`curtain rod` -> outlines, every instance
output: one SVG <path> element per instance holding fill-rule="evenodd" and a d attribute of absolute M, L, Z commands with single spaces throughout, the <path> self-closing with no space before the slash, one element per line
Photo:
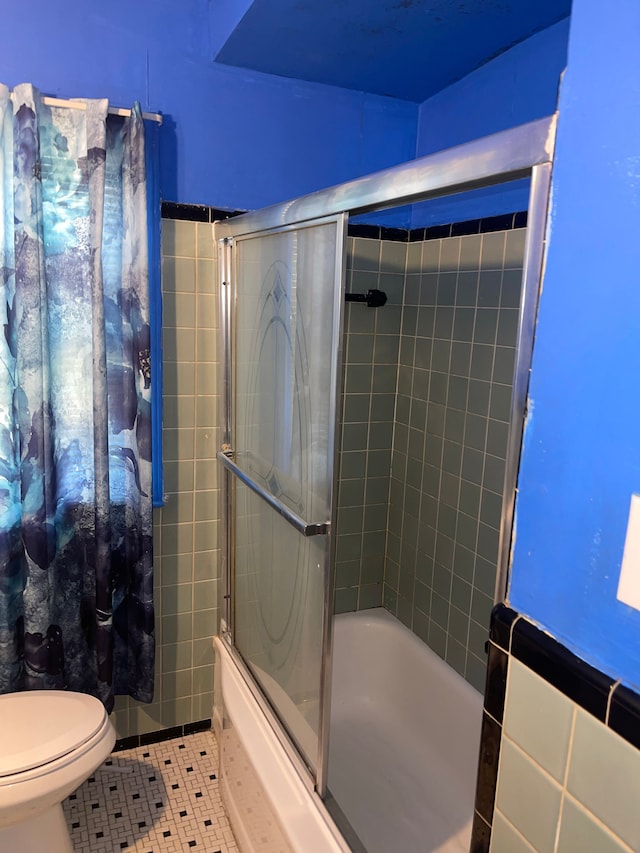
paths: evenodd
<path fill-rule="evenodd" d="M 62 99 L 44 96 L 41 100 L 45 106 L 66 108 L 82 110 L 86 110 L 86 104 L 82 101 L 75 101 L 71 99 Z M 162 114 L 142 112 L 142 118 L 162 124 L 163 119 Z M 108 113 L 120 116 L 127 117 L 131 114 L 131 110 L 123 108 L 109 107 Z"/>

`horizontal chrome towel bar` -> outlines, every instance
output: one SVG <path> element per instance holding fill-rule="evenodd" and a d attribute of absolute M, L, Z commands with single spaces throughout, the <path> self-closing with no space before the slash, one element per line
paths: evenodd
<path fill-rule="evenodd" d="M 300 533 L 304 536 L 326 535 L 330 529 L 330 522 L 307 522 L 295 513 L 250 477 L 223 451 L 217 451 L 217 458 L 225 468 L 235 475 L 239 480 L 267 503 L 270 507 L 280 515 Z"/>

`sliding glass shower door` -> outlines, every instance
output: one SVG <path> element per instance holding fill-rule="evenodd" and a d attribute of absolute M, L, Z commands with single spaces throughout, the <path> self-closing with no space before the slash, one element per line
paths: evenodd
<path fill-rule="evenodd" d="M 291 226 L 238 236 L 225 244 L 227 254 L 226 333 L 229 370 L 226 398 L 227 431 L 219 457 L 225 466 L 231 522 L 228 530 L 232 608 L 229 614 L 231 640 L 297 747 L 322 794 L 326 766 L 322 736 L 329 665 L 331 577 L 331 530 L 335 423 L 340 363 L 342 278 L 345 217 L 340 215 Z"/>

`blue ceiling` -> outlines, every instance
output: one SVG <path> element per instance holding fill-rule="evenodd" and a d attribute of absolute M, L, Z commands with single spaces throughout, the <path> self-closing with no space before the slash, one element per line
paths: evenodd
<path fill-rule="evenodd" d="M 282 76 L 327 84 L 419 103 L 463 77 L 512 46 L 569 15 L 572 0 L 252 0 L 224 0 L 222 5 L 235 11 L 227 14 L 230 23 L 218 30 L 224 40 L 216 49 L 216 62 Z"/>

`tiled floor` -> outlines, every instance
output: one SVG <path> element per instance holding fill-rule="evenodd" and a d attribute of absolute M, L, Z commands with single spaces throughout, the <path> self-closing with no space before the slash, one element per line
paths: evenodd
<path fill-rule="evenodd" d="M 119 853 L 124 850 L 142 853 L 180 853 L 187 851 L 210 853 L 237 853 L 238 849 L 221 802 L 218 779 L 218 753 L 216 741 L 211 730 L 176 739 L 113 754 L 101 768 L 63 804 L 75 851 L 95 853 Z"/>

